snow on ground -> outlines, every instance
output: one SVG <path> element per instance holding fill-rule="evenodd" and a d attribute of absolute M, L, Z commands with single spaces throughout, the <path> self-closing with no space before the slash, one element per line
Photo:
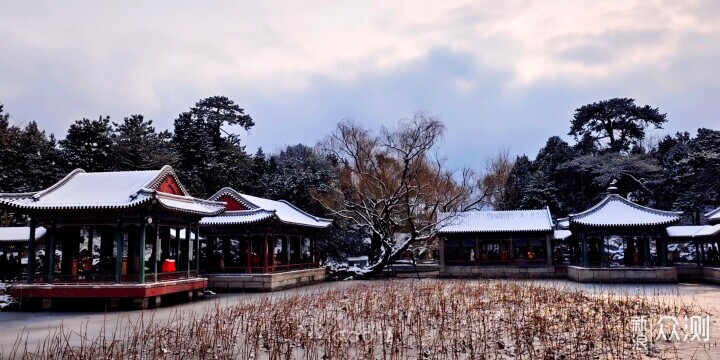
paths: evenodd
<path fill-rule="evenodd" d="M 15 304 L 15 302 L 13 298 L 8 294 L 7 294 L 9 286 L 7 284 L 0 282 L 0 311 L 1 311 L 11 305 Z"/>
<path fill-rule="evenodd" d="M 80 329 L 93 337 L 100 334 L 103 326 L 115 328 L 115 325 L 151 319 L 154 324 L 172 319 L 179 314 L 184 317 L 194 314 L 214 314 L 217 309 L 232 306 L 239 301 L 246 303 L 263 303 L 265 299 L 278 300 L 303 295 L 313 296 L 342 289 L 348 294 L 362 294 L 367 285 L 398 284 L 431 284 L 437 282 L 450 284 L 454 283 L 461 287 L 462 283 L 491 285 L 497 282 L 493 280 L 450 280 L 424 279 L 418 280 L 367 281 L 331 282 L 273 293 L 234 294 L 221 294 L 212 297 L 212 301 L 199 301 L 144 311 L 112 312 L 44 312 L 40 313 L 18 312 L 4 312 L 0 314 L 0 349 L 6 351 L 11 348 L 19 333 L 24 332 L 24 338 L 30 347 L 42 342 L 48 335 L 48 329 L 58 329 L 61 325 L 66 329 L 75 331 Z M 667 300 L 677 304 L 696 304 L 712 315 L 711 344 L 716 344 L 720 331 L 717 327 L 720 313 L 720 286 L 701 284 L 647 285 L 580 284 L 562 280 L 540 280 L 536 281 L 510 281 L 510 283 L 518 283 L 551 288 L 558 288 L 600 296 L 611 294 L 637 296 Z M 720 348 L 715 345 L 707 351 L 708 357 L 693 357 L 697 359 L 720 359 Z M 387 312 L 393 311 L 389 306 Z"/>

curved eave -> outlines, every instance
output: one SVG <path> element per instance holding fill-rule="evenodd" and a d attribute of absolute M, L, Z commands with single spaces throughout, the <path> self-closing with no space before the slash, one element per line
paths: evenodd
<path fill-rule="evenodd" d="M 314 228 L 322 229 L 327 228 L 332 225 L 332 222 L 325 223 L 321 224 L 313 225 L 305 223 L 297 223 L 293 222 L 283 221 L 279 219 L 280 222 L 284 224 L 289 225 Z"/>
<path fill-rule="evenodd" d="M 189 197 L 167 194 L 163 193 L 160 195 L 156 194 L 157 203 L 164 209 L 174 211 L 204 216 L 213 216 L 222 213 L 225 209 L 225 203 L 212 201 L 202 200 Z M 174 202 L 183 205 L 189 205 L 186 207 L 173 205 L 167 202 Z M 189 206 L 196 206 L 201 208 L 199 209 L 194 209 Z"/>
<path fill-rule="evenodd" d="M 296 211 L 313 220 L 317 222 L 326 222 L 329 223 L 323 227 L 325 227 L 330 226 L 332 223 L 332 219 L 329 219 L 315 216 L 299 208 L 293 204 L 285 200 L 279 200 L 279 202 L 281 202 L 289 206 L 295 210 Z"/>
<path fill-rule="evenodd" d="M 0 244 L 5 245 L 23 245 L 29 243 L 29 237 L 23 237 L 21 238 L 0 238 Z M 35 242 L 44 242 L 45 237 L 46 239 L 47 231 L 43 228 L 37 228 L 36 231 Z M 28 230 L 28 236 L 29 234 L 29 228 Z"/>
<path fill-rule="evenodd" d="M 588 228 L 602 228 L 606 229 L 613 228 L 622 228 L 645 227 L 657 227 L 666 226 L 678 223 L 682 220 L 678 217 L 677 219 L 670 219 L 666 221 L 662 221 L 647 223 L 616 224 L 596 223 L 584 222 L 573 219 L 570 221 L 570 225 L 573 225 Z"/>
<path fill-rule="evenodd" d="M 9 245 L 13 246 L 18 245 L 26 245 L 29 243 L 28 239 L 14 239 L 12 240 L 0 240 L 0 245 Z M 45 241 L 43 236 L 43 238 L 40 238 L 36 239 L 37 244 L 38 243 L 42 243 Z"/>
<path fill-rule="evenodd" d="M 186 213 L 202 216 L 213 216 L 222 213 L 224 209 L 220 209 L 212 210 L 208 209 L 207 211 L 191 209 L 180 207 L 173 206 L 165 204 L 160 201 L 159 203 L 160 207 L 167 210 Z"/>
<path fill-rule="evenodd" d="M 611 201 L 619 201 L 627 206 L 638 210 L 643 211 L 660 216 L 674 216 L 681 217 L 683 213 L 678 211 L 667 211 L 655 209 L 634 203 L 617 194 L 613 194 L 607 196 L 602 200 L 591 208 L 579 213 L 573 214 L 569 214 L 568 219 L 571 221 L 591 215 L 598 211 Z"/>
<path fill-rule="evenodd" d="M 720 207 L 718 208 L 713 210 L 709 212 L 703 215 L 709 218 L 713 218 L 716 216 L 720 216 Z"/>
<path fill-rule="evenodd" d="M 8 201 L 4 199 L 0 199 L 0 206 L 5 206 L 16 209 L 23 210 L 33 210 L 37 211 L 56 210 L 121 210 L 133 208 L 148 202 L 152 200 L 152 198 L 147 198 L 122 204 L 112 203 L 114 204 L 45 204 L 32 202 L 24 203 L 25 202 Z"/>
<path fill-rule="evenodd" d="M 206 227 L 219 226 L 238 226 L 262 223 L 274 219 L 279 223 L 285 225 L 323 229 L 332 225 L 332 222 L 314 225 L 304 223 L 300 223 L 284 221 L 276 216 L 275 214 L 269 214 L 265 216 L 250 220 L 242 220 L 243 216 L 241 215 L 234 216 L 238 218 L 236 221 L 228 220 L 214 221 L 211 216 L 208 220 L 204 219 L 200 221 L 200 226 Z"/>
<path fill-rule="evenodd" d="M 267 214 L 266 216 L 262 216 L 251 220 L 242 220 L 243 215 L 229 216 L 227 217 L 235 217 L 238 219 L 230 220 L 224 220 L 218 221 L 212 217 L 202 218 L 198 225 L 202 227 L 225 226 L 238 226 L 255 224 L 263 222 L 274 217 L 274 214 Z"/>
<path fill-rule="evenodd" d="M 544 229 L 522 229 L 520 230 L 516 229 L 494 230 L 475 230 L 471 231 L 463 230 L 440 230 L 436 233 L 441 234 L 485 234 L 494 233 L 498 234 L 513 233 L 536 233 L 540 232 L 545 233 L 549 233 L 554 230 L 551 228 L 546 228 Z"/>

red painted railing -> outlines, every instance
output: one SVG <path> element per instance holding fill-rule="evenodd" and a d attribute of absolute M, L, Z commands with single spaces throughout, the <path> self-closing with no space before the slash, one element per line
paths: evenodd
<path fill-rule="evenodd" d="M 157 282 L 170 281 L 181 280 L 193 278 L 198 278 L 198 273 L 195 269 L 190 271 L 185 271 L 167 272 L 157 273 Z M 145 273 L 145 282 L 155 282 L 155 273 Z"/>
<path fill-rule="evenodd" d="M 445 260 L 445 265 L 448 266 L 507 266 L 530 265 L 543 265 L 547 263 L 547 259 L 541 258 L 543 259 L 531 259 L 533 260 L 525 259 L 497 260 L 478 260 L 474 261 L 466 260 Z"/>
<path fill-rule="evenodd" d="M 80 275 L 53 275 L 52 284 L 62 285 L 63 284 L 116 284 L 116 275 L 82 274 Z M 195 269 L 190 271 L 183 271 L 160 273 L 157 274 L 157 282 L 172 281 L 200 277 Z M 120 283 L 138 283 L 139 274 L 125 274 L 120 276 Z M 47 275 L 33 275 L 31 279 L 33 284 L 49 284 Z M 145 273 L 145 283 L 155 282 L 155 273 Z M 25 282 L 26 278 L 21 281 Z"/>
<path fill-rule="evenodd" d="M 210 267 L 205 270 L 205 273 L 215 274 L 224 273 L 232 274 L 233 273 L 271 273 L 284 272 L 305 269 L 316 268 L 319 266 L 315 263 L 300 263 L 298 264 L 289 264 L 269 266 L 267 268 L 267 272 L 265 267 L 259 266 L 248 267 L 244 266 L 227 266 L 223 268 L 217 267 Z"/>

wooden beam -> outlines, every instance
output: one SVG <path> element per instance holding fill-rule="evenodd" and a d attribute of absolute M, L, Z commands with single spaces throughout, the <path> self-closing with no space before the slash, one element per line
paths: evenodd
<path fill-rule="evenodd" d="M 28 250 L 27 274 L 27 278 L 26 280 L 28 284 L 32 284 L 33 278 L 35 259 L 35 250 L 36 220 L 33 216 L 30 220 L 30 224 Z"/>
<path fill-rule="evenodd" d="M 124 236 L 124 232 L 122 220 L 121 216 L 117 221 L 115 236 L 116 259 L 115 268 L 115 279 L 116 283 L 120 283 L 122 275 L 123 248 Z"/>
<path fill-rule="evenodd" d="M 47 277 L 48 283 L 53 284 L 55 257 L 55 241 L 57 228 L 55 222 L 52 222 L 50 229 L 49 239 L 48 243 L 48 247 L 47 247 L 49 251 L 46 251 L 46 262 L 48 265 L 47 273 Z"/>

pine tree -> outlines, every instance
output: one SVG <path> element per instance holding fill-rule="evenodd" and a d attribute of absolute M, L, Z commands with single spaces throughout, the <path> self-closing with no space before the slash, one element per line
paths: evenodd
<path fill-rule="evenodd" d="M 658 108 L 652 108 L 648 105 L 642 106 L 636 106 L 634 99 L 626 98 L 614 98 L 585 105 L 575 110 L 574 118 L 571 122 L 571 128 L 568 134 L 584 140 L 591 138 L 600 146 L 605 146 L 605 151 L 615 153 L 624 153 L 631 152 L 645 136 L 645 128 L 651 124 L 657 129 L 661 129 L 663 124 L 667 121 L 666 114 L 659 112 Z"/>
<path fill-rule="evenodd" d="M 677 181 L 685 186 L 680 192 L 674 206 L 691 214 L 695 224 L 700 222 L 700 216 L 706 205 L 717 206 L 720 202 L 720 131 L 700 128 L 696 137 L 689 142 L 687 157 L 677 162 L 681 170 L 677 172 Z"/>
<path fill-rule="evenodd" d="M 24 180 L 21 174 L 21 170 L 18 164 L 22 164 L 19 149 L 17 145 L 19 142 L 23 131 L 17 126 L 10 124 L 10 115 L 4 111 L 4 107 L 0 103 L 0 191 L 5 192 L 14 192 L 16 188 L 22 184 Z"/>
<path fill-rule="evenodd" d="M 691 178 L 684 175 L 693 171 L 689 164 L 685 161 L 688 157 L 689 149 L 691 141 L 691 135 L 687 132 L 678 132 L 674 136 L 666 135 L 650 153 L 662 169 L 661 174 L 661 178 L 657 186 L 653 186 L 654 196 L 654 206 L 660 209 L 669 210 L 674 209 L 679 196 L 683 192 L 692 186 Z"/>
<path fill-rule="evenodd" d="M 577 197 L 582 194 L 582 190 L 580 186 L 581 181 L 576 181 L 581 175 L 561 167 L 565 163 L 572 160 L 577 156 L 577 152 L 566 142 L 557 136 L 553 136 L 548 139 L 545 145 L 539 152 L 534 162 L 535 171 L 542 174 L 538 179 L 545 179 L 547 182 L 546 189 L 552 196 L 548 204 L 552 213 L 556 216 L 566 216 L 568 212 L 577 210 L 574 206 Z"/>
<path fill-rule="evenodd" d="M 241 190 L 249 194 L 256 196 L 263 197 L 267 196 L 267 186 L 266 182 L 267 180 L 266 176 L 269 168 L 268 162 L 262 148 L 259 148 L 253 157 L 246 182 Z"/>
<path fill-rule="evenodd" d="M 71 125 L 65 139 L 58 141 L 62 151 L 62 164 L 67 172 L 77 168 L 81 168 L 87 172 L 110 171 L 114 169 L 112 149 L 113 151 L 112 129 L 109 116 L 104 117 L 100 116 L 97 120 L 90 120 L 86 118 L 77 121 Z"/>
<path fill-rule="evenodd" d="M 248 131 L 254 124 L 252 118 L 244 113 L 244 110 L 226 97 L 216 96 L 198 101 L 188 112 L 181 113 L 175 121 L 173 142 L 179 154 L 178 171 L 183 180 L 188 186 L 191 193 L 196 196 L 205 197 L 225 186 L 241 189 L 247 178 L 250 165 L 250 159 L 240 141 L 240 137 L 223 129 L 224 125 L 238 125 Z"/>
<path fill-rule="evenodd" d="M 114 150 L 114 161 L 118 169 L 123 170 L 137 170 L 158 169 L 165 165 L 173 165 L 178 161 L 178 157 L 171 142 L 172 134 L 168 131 L 157 133 L 155 129 L 152 125 L 153 121 L 144 119 L 143 115 L 133 115 L 129 117 L 125 117 L 122 124 L 113 123 L 115 131 L 112 137 Z"/>
<path fill-rule="evenodd" d="M 517 156 L 510 174 L 506 188 L 507 194 L 505 203 L 500 206 L 500 210 L 510 210 L 521 209 L 523 204 L 522 200 L 525 194 L 532 171 L 532 163 L 526 155 Z"/>
<path fill-rule="evenodd" d="M 272 172 L 267 171 L 262 183 L 267 185 L 267 196 L 276 199 L 283 199 L 295 204 L 304 210 L 314 214 L 322 214 L 327 211 L 320 203 L 314 200 L 314 194 L 321 194 L 329 192 L 334 176 L 334 171 L 330 162 L 327 158 L 319 155 L 311 148 L 302 144 L 289 146 L 272 157 L 275 165 Z"/>
<path fill-rule="evenodd" d="M 17 185 L 13 191 L 21 192 L 30 191 L 37 191 L 48 187 L 55 183 L 65 175 L 60 165 L 60 153 L 56 146 L 56 142 L 53 135 L 46 136 L 45 132 L 40 130 L 35 122 L 30 122 L 23 130 L 18 142 L 18 151 L 21 155 L 21 159 L 18 165 L 23 164 L 17 167 L 22 171 L 19 175 L 23 182 Z"/>

